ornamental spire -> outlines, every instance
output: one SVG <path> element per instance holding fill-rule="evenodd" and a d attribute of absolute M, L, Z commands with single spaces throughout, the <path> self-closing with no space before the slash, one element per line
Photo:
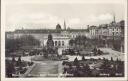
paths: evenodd
<path fill-rule="evenodd" d="M 66 23 L 64 19 L 64 30 L 66 30 Z"/>

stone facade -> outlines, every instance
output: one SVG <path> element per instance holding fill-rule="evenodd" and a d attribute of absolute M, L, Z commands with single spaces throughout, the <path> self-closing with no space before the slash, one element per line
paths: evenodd
<path fill-rule="evenodd" d="M 89 32 L 91 36 L 91 38 L 103 39 L 104 38 L 111 39 L 115 38 L 119 38 L 124 35 L 124 24 L 123 27 L 121 23 L 122 21 L 119 22 L 112 22 L 109 24 L 102 24 L 98 26 L 90 26 L 89 28 Z"/>
<path fill-rule="evenodd" d="M 63 28 L 65 29 L 61 29 L 61 25 L 57 24 L 56 27 L 56 29 L 28 29 L 16 30 L 12 32 L 6 32 L 6 38 L 14 39 L 19 38 L 24 35 L 31 35 L 35 37 L 37 39 L 41 41 L 41 46 L 46 46 L 47 44 L 48 37 L 49 33 L 52 34 L 54 45 L 54 46 L 59 47 L 65 47 L 65 48 L 69 46 L 69 41 L 70 39 L 74 39 L 76 37 L 80 35 L 83 35 L 87 37 L 91 37 L 89 35 L 89 31 L 88 33 L 87 29 L 66 29 L 66 27 Z M 64 23 L 65 25 L 63 26 L 66 26 L 66 24 Z"/>

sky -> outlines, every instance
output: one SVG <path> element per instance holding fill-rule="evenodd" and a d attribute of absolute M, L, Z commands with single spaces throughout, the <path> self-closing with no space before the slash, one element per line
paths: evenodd
<path fill-rule="evenodd" d="M 74 29 L 82 28 L 83 29 L 87 28 L 87 25 L 94 25 L 105 24 L 109 23 L 113 20 L 114 14 L 117 22 L 124 19 L 124 4 L 120 3 L 104 3 L 106 2 L 100 3 L 95 3 L 95 4 L 91 2 L 89 3 L 72 3 L 67 1 L 67 2 L 54 3 L 36 2 L 36 0 L 33 4 L 31 0 L 25 0 L 28 2 L 26 2 L 23 0 L 18 0 L 21 2 L 15 1 L 14 3 L 10 1 L 6 0 L 5 12 L 6 24 L 6 31 L 13 31 L 16 29 L 48 29 L 54 29 L 58 23 L 59 24 L 62 26 L 63 29 L 64 20 L 66 22 L 66 26 L 71 28 Z"/>

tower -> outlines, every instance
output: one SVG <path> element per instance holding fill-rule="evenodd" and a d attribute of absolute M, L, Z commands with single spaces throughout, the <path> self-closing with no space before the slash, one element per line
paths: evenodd
<path fill-rule="evenodd" d="M 66 30 L 66 24 L 64 20 L 64 30 Z"/>
<path fill-rule="evenodd" d="M 113 14 L 113 22 L 116 23 L 115 14 Z"/>

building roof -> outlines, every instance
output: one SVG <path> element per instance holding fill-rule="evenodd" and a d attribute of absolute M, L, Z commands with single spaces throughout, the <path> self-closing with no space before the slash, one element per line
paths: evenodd
<path fill-rule="evenodd" d="M 60 31 L 53 29 L 26 29 L 22 30 L 15 30 L 14 33 L 60 33 Z"/>
<path fill-rule="evenodd" d="M 63 30 L 49 29 L 19 29 L 17 30 L 13 31 L 15 32 L 5 32 L 8 33 L 61 33 L 61 31 L 74 32 L 83 32 L 88 30 L 86 29 L 75 29 Z"/>

